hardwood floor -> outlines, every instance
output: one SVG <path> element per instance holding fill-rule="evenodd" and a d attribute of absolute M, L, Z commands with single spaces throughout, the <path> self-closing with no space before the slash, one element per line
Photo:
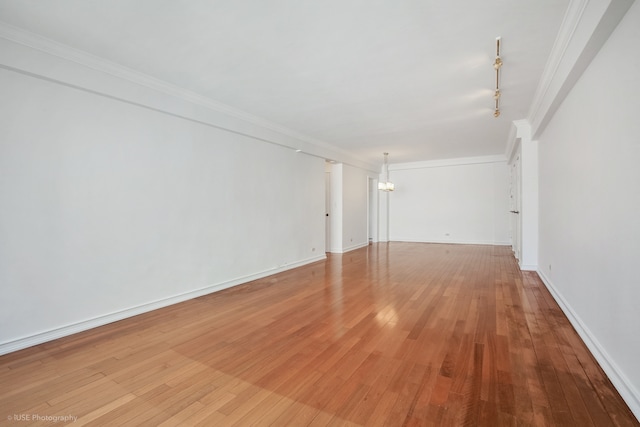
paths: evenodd
<path fill-rule="evenodd" d="M 0 425 L 51 425 L 54 417 L 71 416 L 68 425 L 231 426 L 384 426 L 546 426 L 640 426 L 608 380 L 535 273 L 520 273 L 508 247 L 392 243 L 375 245 L 237 287 L 0 357 Z"/>

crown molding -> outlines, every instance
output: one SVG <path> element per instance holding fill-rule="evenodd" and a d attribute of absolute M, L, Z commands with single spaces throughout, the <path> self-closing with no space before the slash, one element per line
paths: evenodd
<path fill-rule="evenodd" d="M 605 1 L 583 0 L 571 0 L 544 70 L 528 115 L 528 120 L 532 128 L 532 138 L 537 139 L 553 116 L 565 98 L 627 12 L 635 0 L 611 0 Z"/>
<path fill-rule="evenodd" d="M 281 139 L 260 137 L 256 139 L 291 148 L 313 156 L 335 160 L 360 168 L 373 171 L 377 170 L 376 166 L 358 159 L 348 151 L 321 140 L 316 139 L 280 125 L 211 99 L 162 80 L 94 55 L 0 21 L 0 38 L 79 65 L 152 90 L 223 115 L 236 119 L 262 129 L 274 132 L 285 137 Z M 231 129 L 229 125 L 222 126 L 216 126 L 249 136 L 245 131 L 240 132 L 236 129 Z M 110 97 L 121 99 L 121 97 L 106 93 Z M 24 69 L 29 74 L 38 74 Z M 163 109 L 153 106 L 158 111 Z M 47 78 L 55 82 L 56 79 Z M 90 90 L 96 93 L 100 91 Z"/>
<path fill-rule="evenodd" d="M 493 163 L 505 163 L 507 158 L 503 155 L 493 155 L 491 156 L 486 156 L 472 157 L 448 159 L 426 161 L 390 164 L 389 165 L 389 170 L 404 170 L 413 169 L 430 168 L 465 165 Z"/>
<path fill-rule="evenodd" d="M 562 22 L 557 36 L 542 74 L 541 79 L 536 91 L 528 116 L 530 121 L 542 114 L 544 102 L 549 93 L 552 84 L 557 75 L 560 64 L 564 57 L 570 41 L 571 41 L 589 0 L 571 0 Z"/>

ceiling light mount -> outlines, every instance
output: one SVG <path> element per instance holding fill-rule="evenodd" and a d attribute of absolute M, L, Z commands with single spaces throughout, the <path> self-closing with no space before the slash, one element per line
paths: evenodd
<path fill-rule="evenodd" d="M 501 37 L 496 37 L 496 56 L 493 65 L 496 74 L 495 79 L 495 89 L 493 97 L 495 102 L 494 117 L 496 118 L 500 116 L 500 97 L 501 99 L 500 81 L 501 69 L 503 64 L 503 60 L 500 56 L 500 49 Z"/>

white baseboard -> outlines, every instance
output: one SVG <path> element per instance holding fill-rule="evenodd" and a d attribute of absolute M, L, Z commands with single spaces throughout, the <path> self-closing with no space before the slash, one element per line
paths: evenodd
<path fill-rule="evenodd" d="M 520 270 L 525 271 L 536 271 L 537 273 L 538 267 L 537 265 L 520 264 L 519 262 L 519 266 Z"/>
<path fill-rule="evenodd" d="M 212 285 L 199 289 L 132 307 L 68 325 L 10 341 L 0 344 L 0 355 L 6 354 L 91 329 L 141 314 L 229 288 L 281 272 L 326 259 L 326 254 L 317 256 L 279 267 Z"/>
<path fill-rule="evenodd" d="M 434 239 L 424 240 L 412 238 L 399 238 L 395 237 L 388 240 L 391 242 L 398 242 L 421 243 L 450 244 L 482 245 L 499 246 L 510 246 L 510 242 L 505 242 L 482 240 L 444 240 Z"/>
<path fill-rule="evenodd" d="M 549 291 L 569 320 L 572 325 L 600 365 L 612 383 L 637 419 L 640 420 L 640 393 L 614 361 L 592 333 L 559 292 L 552 283 L 550 279 L 541 271 L 536 271 Z"/>
<path fill-rule="evenodd" d="M 359 249 L 367 246 L 369 245 L 368 241 L 363 243 L 357 244 L 352 246 L 341 248 L 332 249 L 330 253 L 344 253 Z"/>

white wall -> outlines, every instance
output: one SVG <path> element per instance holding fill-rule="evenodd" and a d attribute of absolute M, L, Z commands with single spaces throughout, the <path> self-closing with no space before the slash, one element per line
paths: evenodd
<path fill-rule="evenodd" d="M 509 244 L 509 209 L 508 168 L 504 160 L 498 161 L 482 158 L 460 159 L 449 162 L 427 162 L 390 165 L 390 179 L 395 185 L 395 191 L 389 195 L 389 238 L 393 241 L 438 242 L 484 244 Z"/>
<path fill-rule="evenodd" d="M 343 251 L 347 251 L 368 245 L 367 219 L 368 213 L 368 174 L 365 170 L 344 164 L 343 173 L 343 227 L 342 231 Z"/>
<path fill-rule="evenodd" d="M 0 288 L 0 354 L 202 294 L 291 267 L 324 258 L 325 160 L 195 120 L 162 111 L 175 105 L 164 97 L 162 105 L 149 97 L 151 108 L 56 82 L 12 70 L 0 69 Z M 56 73 L 60 67 L 48 66 L 42 57 L 32 63 Z M 65 62 L 83 76 L 97 73 Z M 132 84 L 109 77 L 113 88 Z M 139 86 L 137 96 L 150 89 Z"/>
<path fill-rule="evenodd" d="M 343 236 L 342 238 L 343 223 L 343 164 L 330 164 L 330 236 L 330 252 L 335 253 L 339 253 L 343 252 Z"/>
<path fill-rule="evenodd" d="M 367 223 L 368 217 L 368 179 L 373 174 L 357 167 L 344 164 L 332 164 L 331 169 L 331 253 L 342 253 L 368 245 Z"/>
<path fill-rule="evenodd" d="M 640 258 L 640 133 L 640 86 L 638 82 L 640 71 L 640 3 L 635 3 L 564 101 L 539 138 L 539 233 L 539 273 L 553 292 L 596 357 L 636 415 L 640 415 L 640 335 L 637 328 L 640 323 L 640 281 L 636 267 Z"/>
<path fill-rule="evenodd" d="M 538 141 L 532 141 L 529 136 L 522 139 L 521 148 L 520 173 L 521 171 L 520 182 L 520 207 L 519 211 L 520 223 L 521 250 L 519 262 L 519 266 L 523 270 L 536 271 L 538 267 L 538 242 L 539 206 L 538 185 L 539 181 L 538 172 L 539 167 L 538 152 Z"/>

